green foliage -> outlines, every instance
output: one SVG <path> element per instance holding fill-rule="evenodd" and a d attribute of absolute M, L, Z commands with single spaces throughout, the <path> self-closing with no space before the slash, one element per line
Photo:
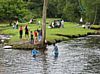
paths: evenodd
<path fill-rule="evenodd" d="M 82 16 L 84 20 L 86 22 L 88 21 L 92 23 L 95 22 L 95 23 L 99 23 L 100 22 L 99 18 L 100 20 L 100 0 L 48 0 L 47 15 L 47 17 L 54 18 L 61 18 L 69 20 L 73 22 L 79 22 L 79 20 Z M 26 19 L 24 20 L 29 20 L 31 18 L 41 18 L 42 16 L 43 4 L 43 0 L 0 0 L 0 20 L 13 20 L 15 16 L 21 16 L 19 17 Z"/>
<path fill-rule="evenodd" d="M 85 9 L 85 20 L 90 22 L 94 22 L 94 18 L 96 17 L 96 22 L 95 23 L 99 22 L 98 23 L 100 22 L 99 18 L 100 20 L 100 0 L 81 0 L 81 3 Z M 97 13 L 96 14 L 96 12 L 97 12 Z"/>
<path fill-rule="evenodd" d="M 92 25 L 91 28 L 100 29 L 100 25 Z"/>
<path fill-rule="evenodd" d="M 78 4 L 79 3 L 73 3 L 67 2 L 66 6 L 63 10 L 63 18 L 67 18 L 69 20 L 73 22 L 78 22 L 81 16 L 79 11 Z"/>
<path fill-rule="evenodd" d="M 20 16 L 21 15 L 23 17 L 29 14 L 30 13 L 28 9 L 26 9 L 27 5 L 28 4 L 24 4 L 26 3 L 22 0 L 3 0 L 1 1 L 0 2 L 0 16 L 1 18 L 0 19 L 6 20 L 10 20 L 8 21 L 13 20 L 14 20 L 15 16 Z"/>
<path fill-rule="evenodd" d="M 53 17 L 57 17 L 69 20 L 74 22 L 78 22 L 81 16 L 79 10 L 79 5 L 78 0 L 49 0 L 48 9 L 48 16 L 52 15 L 50 16 Z"/>
<path fill-rule="evenodd" d="M 42 13 L 43 5 L 43 0 L 30 0 L 25 2 L 27 3 L 27 7 L 32 13 L 34 18 L 37 18 L 38 16 L 38 18 L 41 17 L 42 17 Z"/>

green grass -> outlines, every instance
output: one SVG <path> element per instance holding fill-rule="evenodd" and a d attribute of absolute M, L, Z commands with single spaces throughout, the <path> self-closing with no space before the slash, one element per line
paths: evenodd
<path fill-rule="evenodd" d="M 48 25 L 50 25 L 51 21 L 55 20 L 53 18 L 51 19 L 47 19 L 47 23 L 48 23 L 46 27 L 46 39 L 49 41 L 54 41 L 55 39 L 58 40 L 64 39 L 68 39 L 69 38 L 64 36 L 64 35 L 68 35 L 72 36 L 73 35 L 78 36 L 79 34 L 82 35 L 87 34 L 89 32 L 94 32 L 94 30 L 84 29 L 83 28 L 78 26 L 76 23 L 66 22 L 64 24 L 64 28 L 58 28 L 50 29 L 49 30 Z M 6 29 L 0 32 L 2 33 L 0 34 L 6 34 L 13 35 L 13 36 L 10 41 L 10 43 L 17 42 L 15 41 L 20 41 L 19 36 L 19 30 L 13 29 L 11 28 L 13 27 L 8 27 L 10 26 L 4 28 L 6 28 Z M 28 24 L 29 30 L 32 31 L 36 30 L 38 28 L 42 26 L 38 26 L 35 24 Z M 23 26 L 23 30 L 24 28 L 27 23 L 20 23 L 19 26 L 22 25 Z M 25 39 L 25 33 L 23 36 L 23 39 Z M 56 35 L 56 34 L 60 34 L 61 36 Z M 40 20 L 41 22 L 41 19 L 37 19 Z M 1 26 L 0 28 L 1 29 Z"/>
<path fill-rule="evenodd" d="M 73 35 L 78 36 L 79 34 L 82 35 L 87 34 L 89 32 L 94 32 L 94 30 L 84 29 L 80 27 L 76 26 L 78 25 L 74 23 L 68 23 L 70 22 L 66 23 L 65 22 L 65 27 L 64 28 L 54 29 L 47 29 L 47 38 L 48 40 L 59 39 L 64 38 L 64 36 L 56 36 L 55 34 L 68 35 L 72 36 Z"/>
<path fill-rule="evenodd" d="M 93 25 L 90 27 L 95 28 L 100 28 L 100 25 Z"/>

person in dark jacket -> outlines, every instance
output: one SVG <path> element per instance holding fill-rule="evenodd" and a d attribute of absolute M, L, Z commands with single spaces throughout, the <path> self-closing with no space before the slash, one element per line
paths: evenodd
<path fill-rule="evenodd" d="M 33 32 L 31 30 L 30 34 L 31 44 L 35 43 L 34 42 Z"/>
<path fill-rule="evenodd" d="M 19 33 L 20 35 L 20 39 L 22 39 L 23 31 L 23 29 L 21 25 L 20 27 Z"/>
<path fill-rule="evenodd" d="M 29 30 L 27 24 L 25 27 L 25 37 L 28 36 L 29 38 Z"/>

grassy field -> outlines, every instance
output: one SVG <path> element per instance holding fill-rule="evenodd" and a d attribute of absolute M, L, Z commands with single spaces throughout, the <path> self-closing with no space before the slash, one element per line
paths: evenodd
<path fill-rule="evenodd" d="M 55 39 L 58 40 L 64 39 L 68 39 L 69 38 L 65 36 L 68 35 L 72 36 L 73 35 L 78 36 L 79 34 L 82 35 L 87 34 L 88 32 L 92 32 L 91 33 L 96 31 L 93 30 L 85 29 L 79 26 L 75 23 L 67 22 L 64 23 L 64 28 L 56 28 L 52 29 L 48 28 L 48 25 L 50 25 L 51 21 L 55 20 L 53 19 L 47 19 L 46 32 L 46 37 L 47 41 L 54 41 Z M 17 29 L 13 29 L 12 27 L 6 26 L 9 24 L 0 24 L 0 28 L 2 31 L 0 33 L 2 34 L 6 34 L 13 35 L 13 36 L 10 40 L 9 42 L 12 43 L 18 41 L 20 41 L 19 36 L 19 30 Z M 33 24 L 23 23 L 19 23 L 19 26 L 22 25 L 24 30 L 25 25 L 28 24 L 29 30 L 32 31 L 36 30 L 38 28 L 42 26 L 40 25 Z M 23 34 L 23 40 L 30 40 L 25 38 L 25 34 Z M 37 19 L 40 20 L 41 22 L 41 19 Z"/>
<path fill-rule="evenodd" d="M 96 29 L 100 28 L 100 25 L 92 25 L 91 28 L 95 28 Z"/>

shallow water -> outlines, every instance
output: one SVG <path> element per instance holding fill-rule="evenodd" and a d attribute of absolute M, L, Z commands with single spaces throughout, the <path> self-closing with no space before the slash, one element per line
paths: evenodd
<path fill-rule="evenodd" d="M 100 42 L 100 36 L 87 36 L 89 37 L 76 38 L 78 39 L 68 41 L 68 42 L 65 41 L 57 44 L 57 45 L 59 49 L 59 53 L 58 57 L 55 58 L 53 52 L 52 53 L 53 47 L 54 46 L 48 46 L 48 50 L 44 53 L 46 54 L 42 54 L 34 59 L 31 54 L 31 51 L 18 50 L 8 49 L 0 49 L 0 74 L 100 74 Z"/>

